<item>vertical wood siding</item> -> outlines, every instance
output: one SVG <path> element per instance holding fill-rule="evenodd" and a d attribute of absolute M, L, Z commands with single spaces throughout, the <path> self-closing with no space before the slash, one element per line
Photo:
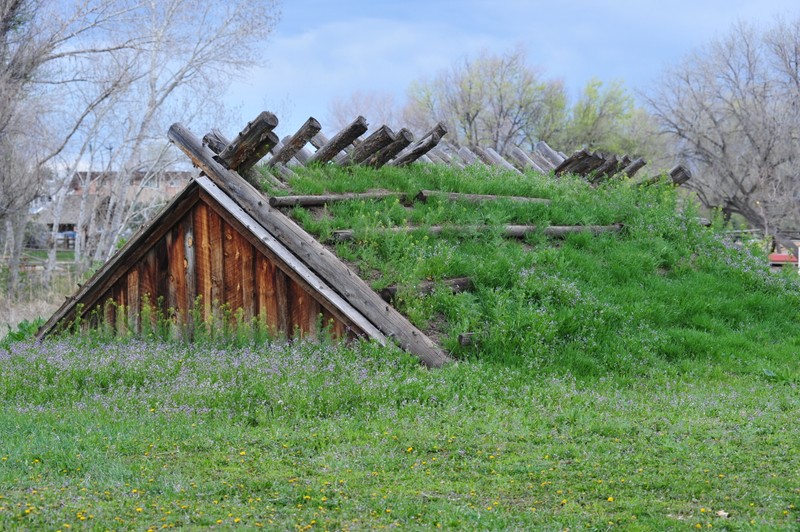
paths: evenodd
<path fill-rule="evenodd" d="M 333 338 L 354 337 L 360 333 L 351 323 L 346 323 L 305 285 L 291 276 L 262 249 L 255 237 L 247 235 L 236 220 L 224 217 L 224 212 L 217 206 L 198 201 L 193 207 L 171 223 L 170 227 L 147 251 L 140 254 L 136 262 L 126 266 L 127 270 L 99 300 L 89 314 L 102 317 L 106 325 L 120 332 L 132 331 L 141 332 L 143 310 L 148 306 L 151 327 L 155 326 L 158 318 L 168 318 L 178 325 L 177 329 L 191 336 L 195 318 L 216 327 L 226 318 L 234 326 L 240 320 L 245 324 L 259 323 L 276 336 L 315 338 L 324 328 Z M 90 319 L 88 326 L 100 326 L 99 321 Z"/>

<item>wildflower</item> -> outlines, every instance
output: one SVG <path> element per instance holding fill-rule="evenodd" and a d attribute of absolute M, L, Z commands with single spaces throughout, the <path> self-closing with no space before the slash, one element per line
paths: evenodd
<path fill-rule="evenodd" d="M 614 502 L 614 498 L 615 497 L 611 496 L 607 498 L 607 501 L 610 502 Z"/>

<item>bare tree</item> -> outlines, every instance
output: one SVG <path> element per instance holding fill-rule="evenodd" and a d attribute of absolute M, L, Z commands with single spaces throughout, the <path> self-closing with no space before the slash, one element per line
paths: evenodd
<path fill-rule="evenodd" d="M 524 51 L 519 48 L 500 56 L 484 53 L 474 60 L 468 59 L 448 70 L 442 71 L 433 81 L 413 83 L 408 94 L 409 102 L 404 113 L 406 120 L 418 131 L 428 130 L 434 123 L 443 122 L 448 126 L 450 140 L 459 144 L 489 146 L 501 152 L 528 139 L 542 138 L 548 135 L 563 122 L 566 100 L 562 82 L 543 80 L 538 72 L 529 66 Z"/>
<path fill-rule="evenodd" d="M 86 217 L 97 230 L 98 237 L 89 242 L 88 255 L 105 261 L 136 214 L 133 210 L 138 194 L 130 176 L 145 173 L 141 184 L 173 162 L 163 135 L 171 121 L 191 121 L 202 115 L 220 117 L 221 106 L 214 102 L 227 87 L 227 82 L 263 57 L 260 46 L 271 32 L 279 16 L 275 0 L 238 0 L 226 2 L 205 2 L 201 0 L 76 0 L 51 4 L 40 0 L 0 0 L 0 148 L 5 159 L 22 152 L 38 171 L 26 173 L 0 171 L 0 218 L 6 215 L 22 221 L 29 201 L 7 191 L 20 190 L 19 176 L 30 176 L 23 188 L 35 196 L 40 186 L 35 180 L 47 166 L 60 170 L 65 186 L 99 142 L 112 146 L 104 165 L 118 177 L 109 184 L 109 194 L 102 211 L 86 209 Z M 34 152 L 30 139 L 46 137 L 46 146 Z M 27 121 L 24 127 L 16 127 L 24 116 Z M 51 252 L 51 266 L 55 259 L 55 251 Z"/>
<path fill-rule="evenodd" d="M 740 214 L 751 225 L 777 237 L 798 230 L 798 203 L 800 197 L 800 42 L 800 20 L 778 20 L 765 32 L 743 22 L 734 25 L 728 35 L 693 53 L 679 65 L 669 70 L 647 100 L 663 131 L 676 142 L 679 157 L 695 168 L 695 178 L 689 183 L 705 206 L 721 208 L 727 215 Z"/>
<path fill-rule="evenodd" d="M 350 124 L 355 117 L 364 116 L 371 125 L 387 125 L 394 128 L 401 114 L 393 94 L 388 92 L 374 91 L 356 91 L 346 98 L 335 98 L 329 104 L 329 117 L 332 127 L 339 130 Z"/>

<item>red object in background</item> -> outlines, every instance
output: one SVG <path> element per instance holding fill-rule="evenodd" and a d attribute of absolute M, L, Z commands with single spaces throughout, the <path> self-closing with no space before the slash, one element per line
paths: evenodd
<path fill-rule="evenodd" d="M 799 259 L 790 254 L 771 253 L 768 257 L 769 262 L 772 264 L 778 264 L 797 263 Z"/>

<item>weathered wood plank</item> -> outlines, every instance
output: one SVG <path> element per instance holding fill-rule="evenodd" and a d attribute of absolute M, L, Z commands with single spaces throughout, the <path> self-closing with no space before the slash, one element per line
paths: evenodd
<path fill-rule="evenodd" d="M 147 254 L 142 258 L 139 264 L 140 274 L 140 294 L 142 298 L 142 308 L 147 304 L 150 318 L 148 326 L 152 329 L 157 325 L 157 311 L 158 305 L 157 296 L 157 289 L 158 283 L 156 249 L 152 247 Z M 142 323 L 143 328 L 145 323 Z"/>
<path fill-rule="evenodd" d="M 243 270 L 242 263 L 242 254 L 241 243 L 238 237 L 238 232 L 223 220 L 222 224 L 224 237 L 223 246 L 223 253 L 224 259 L 223 272 L 223 281 L 225 296 L 225 303 L 228 307 L 232 317 L 236 314 L 237 310 L 242 308 L 243 302 L 243 296 L 241 275 Z"/>
<path fill-rule="evenodd" d="M 253 247 L 244 237 L 237 232 L 236 234 L 241 255 L 240 263 L 241 267 L 240 277 L 242 297 L 242 313 L 245 323 L 251 324 L 256 314 L 255 273 L 255 256 Z"/>
<path fill-rule="evenodd" d="M 81 287 L 73 298 L 66 301 L 36 333 L 37 340 L 43 338 L 52 332 L 57 324 L 67 326 L 74 320 L 79 309 L 83 318 L 97 305 L 98 299 L 119 281 L 127 272 L 125 265 L 137 263 L 167 232 L 170 224 L 179 219 L 190 210 L 197 200 L 197 189 L 187 189 L 177 195 L 156 219 L 140 228 L 117 253 L 85 283 Z M 82 302 L 80 307 L 75 304 L 76 300 Z"/>
<path fill-rule="evenodd" d="M 267 326 L 269 331 L 272 336 L 277 337 L 285 333 L 285 329 L 279 328 L 278 317 L 278 312 L 275 281 L 275 265 L 264 255 L 260 253 L 256 255 L 256 270 L 255 277 L 257 300 L 257 311 L 259 321 Z"/>
<path fill-rule="evenodd" d="M 278 120 L 275 115 L 264 110 L 238 134 L 236 138 L 227 145 L 219 154 L 220 159 L 227 167 L 240 173 L 250 168 L 263 158 L 278 141 L 277 135 L 272 131 L 278 124 Z"/>
<path fill-rule="evenodd" d="M 187 327 L 188 338 L 194 338 L 194 328 L 193 311 L 197 302 L 196 263 L 196 252 L 193 217 L 193 213 L 189 213 L 182 221 L 183 240 L 184 252 L 184 280 L 186 304 L 184 320 Z"/>
<path fill-rule="evenodd" d="M 169 131 L 169 137 L 214 183 L 242 206 L 243 211 L 291 251 L 319 276 L 334 284 L 344 297 L 386 335 L 392 338 L 404 349 L 418 357 L 423 364 L 432 367 L 438 367 L 450 361 L 449 357 L 427 337 L 398 312 L 380 299 L 374 291 L 331 252 L 295 223 L 276 209 L 268 206 L 262 195 L 236 174 L 227 170 L 214 159 L 212 153 L 202 145 L 194 135 L 179 124 L 173 124 Z"/>
<path fill-rule="evenodd" d="M 224 304 L 226 300 L 225 285 L 225 269 L 224 246 L 225 238 L 223 221 L 219 214 L 208 209 L 208 237 L 210 249 L 211 298 L 212 306 L 217 309 L 217 314 L 214 318 L 214 323 L 220 323 L 221 316 L 218 311 L 220 305 Z"/>
<path fill-rule="evenodd" d="M 315 291 L 318 297 L 323 299 L 331 312 L 350 327 L 354 334 L 369 337 L 384 345 L 386 337 L 369 321 L 294 255 L 209 179 L 203 175 L 195 180 L 203 189 L 201 196 L 216 213 L 225 217 L 226 221 L 238 229 L 255 248 L 266 256 L 289 278 L 305 287 L 307 291 Z"/>
<path fill-rule="evenodd" d="M 476 203 L 486 201 L 507 201 L 523 203 L 549 204 L 551 200 L 542 198 L 538 198 L 514 196 L 507 196 L 446 192 L 427 190 L 421 190 L 415 199 L 425 202 L 432 198 L 442 198 L 453 201 L 467 201 Z"/>
<path fill-rule="evenodd" d="M 269 204 L 274 207 L 284 208 L 297 206 L 312 207 L 316 207 L 338 202 L 354 200 L 364 200 L 381 199 L 395 197 L 404 197 L 404 193 L 379 190 L 360 193 L 327 194 L 321 195 L 276 196 L 269 197 Z"/>
<path fill-rule="evenodd" d="M 334 136 L 330 141 L 316 151 L 309 159 L 307 164 L 325 163 L 331 160 L 347 146 L 351 144 L 354 140 L 367 131 L 368 127 L 366 119 L 362 116 L 360 116 Z"/>
<path fill-rule="evenodd" d="M 128 271 L 127 278 L 128 314 L 127 316 L 128 324 L 132 332 L 141 333 L 140 319 L 141 305 L 139 274 L 139 266 L 135 265 Z"/>
<path fill-rule="evenodd" d="M 291 314 L 292 312 L 292 302 L 289 296 L 289 286 L 292 281 L 280 268 L 274 268 L 274 288 L 275 306 L 277 311 L 276 320 L 276 326 L 279 331 L 286 335 L 287 338 L 291 338 L 293 333 Z"/>
<path fill-rule="evenodd" d="M 290 321 L 292 332 L 292 337 L 309 338 L 315 338 L 317 333 L 316 326 L 317 321 L 316 317 L 319 312 L 319 305 L 308 292 L 295 282 L 288 282 L 288 298 L 290 302 Z"/>
<path fill-rule="evenodd" d="M 199 202 L 193 211 L 194 223 L 193 222 L 195 257 L 195 295 L 200 298 L 201 308 L 201 316 L 203 320 L 210 323 L 212 315 L 212 305 L 213 301 L 212 290 L 212 279 L 213 275 L 211 243 L 209 228 L 208 207 L 204 204 Z"/>
<path fill-rule="evenodd" d="M 174 309 L 177 323 L 184 325 L 188 318 L 188 311 L 189 307 L 187 295 L 186 261 L 185 250 L 185 240 L 184 227 L 180 224 L 176 224 L 167 235 L 167 242 L 169 262 L 168 267 L 169 276 L 168 299 L 168 308 Z"/>
<path fill-rule="evenodd" d="M 268 167 L 272 167 L 278 164 L 287 164 L 308 142 L 313 136 L 320 132 L 322 126 L 314 117 L 310 117 L 287 142 L 284 142 L 282 148 L 266 163 Z"/>

